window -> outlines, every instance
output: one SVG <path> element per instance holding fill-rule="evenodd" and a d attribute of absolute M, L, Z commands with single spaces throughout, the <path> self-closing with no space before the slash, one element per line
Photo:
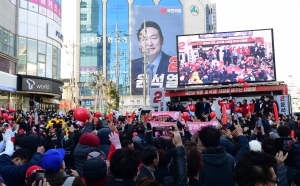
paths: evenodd
<path fill-rule="evenodd" d="M 85 14 L 81 13 L 80 16 L 80 20 L 83 21 L 87 21 L 87 14 Z"/>
<path fill-rule="evenodd" d="M 58 53 L 57 64 L 57 79 L 60 79 L 61 77 L 61 73 L 60 75 L 61 71 L 61 51 L 62 50 L 58 49 Z"/>
<path fill-rule="evenodd" d="M 53 56 L 52 54 L 53 58 L 52 62 L 53 66 L 53 70 L 52 68 L 53 76 L 52 74 L 53 77 L 51 78 L 56 79 L 57 79 L 57 69 L 58 61 L 57 63 L 58 56 L 58 52 L 56 47 L 53 47 Z"/>
<path fill-rule="evenodd" d="M 45 70 L 45 64 L 43 63 L 38 63 L 38 76 L 45 77 L 45 72 L 46 68 Z"/>
<path fill-rule="evenodd" d="M 180 1 L 181 0 L 160 0 L 159 5 L 169 6 L 182 5 Z"/>
<path fill-rule="evenodd" d="M 52 53 L 52 45 L 48 45 L 47 43 L 47 47 L 46 62 L 46 77 L 51 78 L 52 78 L 52 58 L 53 60 Z"/>
<path fill-rule="evenodd" d="M 28 48 L 27 53 L 27 62 L 33 63 L 37 63 L 37 41 L 35 40 L 28 39 L 27 44 L 28 44 L 27 47 Z"/>
<path fill-rule="evenodd" d="M 80 30 L 85 31 L 87 27 L 85 26 L 87 25 L 80 25 Z"/>
<path fill-rule="evenodd" d="M 81 1 L 80 6 L 80 8 L 87 8 L 87 2 L 85 2 Z"/>
<path fill-rule="evenodd" d="M 47 53 L 46 52 L 46 44 L 42 42 L 38 42 L 38 53 L 43 54 Z"/>
<path fill-rule="evenodd" d="M 42 62 L 45 63 L 46 62 L 46 58 L 44 54 L 38 54 L 38 62 Z"/>
<path fill-rule="evenodd" d="M 27 53 L 27 39 L 25 38 L 19 37 L 19 44 L 18 48 L 19 52 L 18 56 L 19 60 L 17 65 L 18 69 L 18 74 L 26 74 L 26 69 Z"/>
<path fill-rule="evenodd" d="M 149 5 L 155 5 L 153 0 L 134 0 L 133 5 L 144 5 L 142 6 Z"/>
<path fill-rule="evenodd" d="M 9 44 L 9 32 L 3 29 L 3 33 L 2 42 L 3 43 L 7 45 Z"/>
<path fill-rule="evenodd" d="M 28 63 L 27 64 L 27 75 L 31 75 L 36 76 L 37 74 L 37 65 L 36 64 Z"/>

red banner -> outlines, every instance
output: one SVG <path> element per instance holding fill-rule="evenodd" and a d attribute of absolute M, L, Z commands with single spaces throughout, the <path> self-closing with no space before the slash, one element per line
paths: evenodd
<path fill-rule="evenodd" d="M 212 45 L 225 44 L 229 44 L 246 43 L 252 43 L 259 42 L 264 43 L 264 39 L 262 38 L 256 38 L 248 37 L 250 38 L 238 39 L 221 40 L 206 41 L 202 41 L 192 42 L 188 43 L 188 45 L 193 45 L 191 46 L 198 45 Z"/>
<path fill-rule="evenodd" d="M 179 112 L 175 111 L 167 111 L 165 112 L 161 111 L 159 112 L 151 112 L 151 116 L 154 117 L 161 117 L 174 118 L 172 119 L 177 120 L 179 117 Z"/>
<path fill-rule="evenodd" d="M 261 92 L 278 91 L 282 91 L 282 94 L 285 95 L 287 94 L 287 85 L 285 84 L 281 85 L 263 86 L 258 86 L 245 88 L 241 87 L 229 88 L 211 89 L 201 90 L 179 91 L 173 92 L 165 92 L 165 96 L 171 97 L 180 96 L 184 96 L 203 95 L 222 94 L 235 94 L 239 93 L 256 92 Z"/>

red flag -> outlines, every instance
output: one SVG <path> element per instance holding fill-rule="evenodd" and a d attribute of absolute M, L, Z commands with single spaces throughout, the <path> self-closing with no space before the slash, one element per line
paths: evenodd
<path fill-rule="evenodd" d="M 131 119 L 134 119 L 135 117 L 135 111 L 133 111 L 131 115 Z"/>
<path fill-rule="evenodd" d="M 30 120 L 29 120 L 30 122 L 30 126 L 32 126 L 32 119 L 33 121 L 32 116 L 30 116 Z"/>
<path fill-rule="evenodd" d="M 275 120 L 277 122 L 279 122 L 278 111 L 276 103 L 273 103 L 273 105 Z"/>
<path fill-rule="evenodd" d="M 226 125 L 227 124 L 226 111 L 226 107 L 224 104 L 222 107 L 222 125 Z"/>

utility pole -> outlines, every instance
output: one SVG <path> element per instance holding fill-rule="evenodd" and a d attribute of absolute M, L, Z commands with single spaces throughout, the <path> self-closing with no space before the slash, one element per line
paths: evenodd
<path fill-rule="evenodd" d="M 143 92 L 144 106 L 146 106 L 147 105 L 146 100 L 147 100 L 146 97 L 147 99 L 146 83 L 146 35 L 147 33 L 145 20 L 144 18 L 144 36 L 143 34 L 144 42 L 144 59 L 143 63 L 144 67 L 144 76 L 143 81 L 144 79 L 143 84 Z M 149 79 L 148 80 L 149 82 Z M 149 88 L 150 90 L 150 87 Z"/>
<path fill-rule="evenodd" d="M 119 57 L 118 45 L 119 37 L 118 30 L 117 21 L 116 24 L 116 35 L 115 37 L 116 41 L 115 39 L 116 45 L 116 63 L 115 61 L 116 69 L 116 89 L 119 96 L 119 70 L 118 55 Z"/>

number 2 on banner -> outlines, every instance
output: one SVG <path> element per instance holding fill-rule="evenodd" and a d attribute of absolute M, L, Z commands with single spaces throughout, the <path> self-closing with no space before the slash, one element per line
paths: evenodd
<path fill-rule="evenodd" d="M 159 103 L 161 100 L 162 96 L 162 92 L 160 91 L 156 91 L 154 94 L 153 103 Z"/>

